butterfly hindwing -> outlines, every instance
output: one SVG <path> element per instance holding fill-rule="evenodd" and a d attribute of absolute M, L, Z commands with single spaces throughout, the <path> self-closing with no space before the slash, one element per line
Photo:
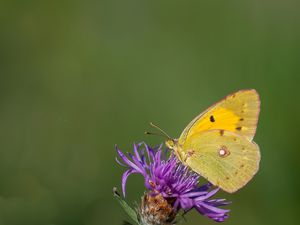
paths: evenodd
<path fill-rule="evenodd" d="M 208 130 L 212 130 L 217 129 L 230 131 L 246 137 L 251 141 L 255 134 L 260 108 L 260 101 L 258 93 L 253 89 L 248 90 L 241 90 L 224 98 L 224 99 L 212 106 L 203 113 L 196 117 L 185 129 L 182 133 L 179 139 L 179 142 L 182 143 L 187 139 L 195 134 Z"/>
<path fill-rule="evenodd" d="M 184 162 L 193 170 L 201 175 L 215 185 L 226 191 L 231 193 L 236 191 L 245 185 L 254 175 L 257 171 L 259 166 L 260 156 L 259 147 L 255 143 L 248 140 L 249 139 L 230 131 L 220 130 L 210 130 L 201 133 L 197 133 L 189 137 L 182 147 L 185 157 Z"/>

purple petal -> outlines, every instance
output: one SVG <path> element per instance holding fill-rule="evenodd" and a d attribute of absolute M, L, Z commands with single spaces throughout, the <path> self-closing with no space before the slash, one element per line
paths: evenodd
<path fill-rule="evenodd" d="M 144 144 L 148 157 L 150 165 L 153 161 L 154 157 L 154 152 L 148 145 Z"/>
<path fill-rule="evenodd" d="M 142 173 L 144 176 L 146 172 L 144 167 L 142 163 L 140 163 L 142 162 L 137 160 L 139 159 L 135 158 L 137 157 L 129 153 L 129 155 L 132 159 L 134 164 L 139 168 L 141 174 Z"/>
<path fill-rule="evenodd" d="M 188 197 L 189 198 L 194 197 L 198 197 L 204 195 L 208 194 L 207 193 L 206 191 L 202 191 L 196 192 L 192 191 L 194 192 L 189 192 L 180 196 L 184 197 Z"/>
<path fill-rule="evenodd" d="M 120 162 L 117 157 L 115 159 L 118 164 L 125 167 L 129 167 L 128 166 Z"/>
<path fill-rule="evenodd" d="M 200 208 L 203 207 L 207 210 L 208 210 L 215 213 L 221 213 L 223 214 L 229 212 L 230 210 L 223 209 L 212 206 L 203 202 L 201 203 L 200 203 L 196 206 Z"/>
<path fill-rule="evenodd" d="M 181 208 L 185 211 L 187 211 L 193 207 L 194 205 L 193 200 L 188 198 L 180 198 L 180 204 Z"/>
<path fill-rule="evenodd" d="M 219 188 L 218 188 L 216 189 L 215 189 L 210 192 L 206 195 L 199 197 L 195 198 L 195 200 L 196 202 L 203 201 L 209 198 L 215 194 L 219 191 Z"/>
<path fill-rule="evenodd" d="M 209 190 L 212 185 L 211 183 L 206 183 L 208 184 L 203 185 L 195 190 L 196 192 L 196 190 L 199 191 L 205 191 Z"/>
<path fill-rule="evenodd" d="M 125 171 L 122 176 L 122 189 L 123 195 L 125 198 L 126 188 L 125 190 L 126 184 L 127 179 L 130 174 L 137 173 L 137 172 L 131 169 L 130 169 L 126 171 Z"/>
<path fill-rule="evenodd" d="M 134 153 L 138 161 L 142 162 L 140 155 L 138 152 L 138 147 L 135 143 L 134 145 Z"/>
<path fill-rule="evenodd" d="M 212 205 L 216 207 L 221 206 L 227 205 L 232 203 L 230 202 L 228 202 L 224 199 L 214 199 L 212 200 L 208 200 L 207 202 Z"/>
<path fill-rule="evenodd" d="M 141 169 L 129 160 L 120 150 L 116 147 L 117 152 L 123 161 L 125 163 L 132 168 L 136 170 L 141 172 Z"/>

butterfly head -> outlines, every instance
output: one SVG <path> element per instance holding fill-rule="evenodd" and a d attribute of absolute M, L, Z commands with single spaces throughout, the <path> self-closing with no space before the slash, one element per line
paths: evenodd
<path fill-rule="evenodd" d="M 159 133 L 145 132 L 145 134 L 148 134 L 160 136 L 164 137 L 166 141 L 165 140 L 165 144 L 169 149 L 173 150 L 173 151 L 178 158 L 179 160 L 183 161 L 184 157 L 182 155 L 180 150 L 181 148 L 178 143 L 178 139 L 174 139 L 172 138 L 164 131 L 159 127 L 156 125 L 152 123 L 150 123 L 151 126 L 159 130 L 161 132 Z"/>
<path fill-rule="evenodd" d="M 170 149 L 174 149 L 176 144 L 176 141 L 172 139 L 168 139 L 165 141 L 165 145 Z"/>
<path fill-rule="evenodd" d="M 180 146 L 178 144 L 178 139 L 170 139 L 172 138 L 165 140 L 165 146 L 166 144 L 167 148 L 172 150 L 172 152 L 176 155 L 178 159 L 184 163 L 184 161 L 185 155 L 183 154 L 182 153 Z"/>

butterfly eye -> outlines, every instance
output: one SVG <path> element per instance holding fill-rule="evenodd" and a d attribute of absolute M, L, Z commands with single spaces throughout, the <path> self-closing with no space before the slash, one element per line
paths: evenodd
<path fill-rule="evenodd" d="M 174 141 L 171 139 L 169 140 L 168 140 L 165 142 L 167 147 L 171 149 L 173 149 L 175 145 Z"/>

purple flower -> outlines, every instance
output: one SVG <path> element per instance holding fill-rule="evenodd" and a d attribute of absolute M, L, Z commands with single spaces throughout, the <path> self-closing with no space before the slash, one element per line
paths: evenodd
<path fill-rule="evenodd" d="M 165 199 L 170 201 L 174 210 L 177 212 L 182 209 L 186 212 L 194 208 L 200 213 L 218 222 L 221 222 L 228 218 L 228 214 L 229 210 L 220 208 L 217 207 L 229 204 L 225 199 L 211 199 L 212 196 L 216 194 L 219 189 L 210 190 L 212 185 L 210 183 L 200 186 L 199 181 L 200 176 L 179 162 L 172 153 L 168 159 L 166 152 L 165 154 L 162 150 L 162 146 L 155 148 L 151 148 L 144 143 L 137 144 L 139 145 L 134 144 L 134 154 L 128 153 L 128 157 L 124 154 L 116 147 L 117 152 L 123 162 L 117 161 L 119 164 L 128 168 L 124 173 L 122 177 L 122 191 L 125 198 L 125 192 L 126 182 L 129 175 L 134 173 L 138 173 L 144 175 L 145 186 L 151 195 L 160 195 Z"/>

